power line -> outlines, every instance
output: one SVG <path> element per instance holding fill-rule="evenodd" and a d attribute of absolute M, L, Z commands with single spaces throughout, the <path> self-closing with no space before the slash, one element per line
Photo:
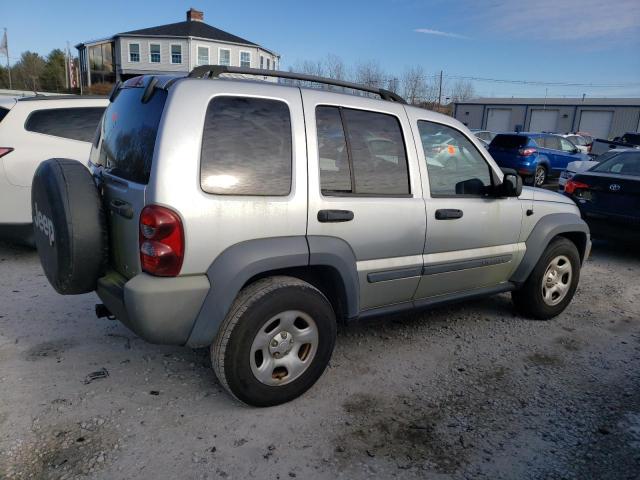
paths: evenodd
<path fill-rule="evenodd" d="M 609 84 L 582 83 L 572 82 L 556 82 L 538 81 L 516 80 L 502 79 L 482 77 L 455 75 L 445 75 L 446 78 L 455 79 L 460 79 L 481 82 L 503 83 L 527 85 L 548 86 L 586 87 L 593 88 L 619 88 L 640 86 L 640 82 L 627 83 Z"/>

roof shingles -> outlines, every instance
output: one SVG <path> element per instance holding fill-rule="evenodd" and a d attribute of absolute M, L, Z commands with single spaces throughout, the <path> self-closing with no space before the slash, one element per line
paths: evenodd
<path fill-rule="evenodd" d="M 130 31 L 117 34 L 116 36 L 158 36 L 181 37 L 195 37 L 226 42 L 258 46 L 257 44 L 214 27 L 199 21 L 186 21 L 176 23 Z"/>

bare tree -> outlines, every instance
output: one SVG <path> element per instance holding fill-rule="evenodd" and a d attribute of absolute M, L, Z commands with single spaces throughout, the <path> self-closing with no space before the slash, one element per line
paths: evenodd
<path fill-rule="evenodd" d="M 22 53 L 20 61 L 14 66 L 18 79 L 18 83 L 23 85 L 25 89 L 37 91 L 40 87 L 40 78 L 44 71 L 46 63 L 42 57 L 36 53 L 28 51 Z"/>
<path fill-rule="evenodd" d="M 333 79 L 344 80 L 347 78 L 347 70 L 345 65 L 342 59 L 338 56 L 334 54 L 328 54 L 324 60 L 324 69 L 328 77 Z"/>
<path fill-rule="evenodd" d="M 405 69 L 402 78 L 402 95 L 409 104 L 418 104 L 425 101 L 427 90 L 427 84 L 426 75 L 422 66 L 416 66 Z"/>
<path fill-rule="evenodd" d="M 452 87 L 450 96 L 452 102 L 460 102 L 468 100 L 475 97 L 475 91 L 473 85 L 470 81 L 461 79 L 454 83 Z"/>
<path fill-rule="evenodd" d="M 356 66 L 355 73 L 355 81 L 360 84 L 373 88 L 384 88 L 386 81 L 386 77 L 385 73 L 377 61 L 368 61 L 370 62 L 361 63 Z"/>

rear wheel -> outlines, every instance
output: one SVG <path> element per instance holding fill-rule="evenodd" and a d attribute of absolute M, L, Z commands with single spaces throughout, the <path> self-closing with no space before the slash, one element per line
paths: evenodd
<path fill-rule="evenodd" d="M 545 167 L 540 165 L 536 167 L 536 169 L 534 177 L 534 186 L 538 187 L 542 187 L 546 182 L 547 178 L 547 172 Z"/>
<path fill-rule="evenodd" d="M 578 285 L 581 265 L 579 253 L 574 243 L 564 237 L 558 237 L 550 243 L 522 288 L 512 293 L 513 302 L 519 312 L 528 317 L 543 320 L 553 318 L 562 312 L 571 301 Z"/>
<path fill-rule="evenodd" d="M 298 397 L 311 387 L 322 374 L 328 363 L 334 347 L 336 334 L 336 319 L 330 303 L 322 293 L 310 284 L 296 278 L 280 276 L 260 280 L 243 289 L 234 303 L 220 329 L 211 349 L 211 355 L 213 367 L 221 383 L 234 396 L 245 403 L 255 406 L 268 406 L 280 404 Z"/>

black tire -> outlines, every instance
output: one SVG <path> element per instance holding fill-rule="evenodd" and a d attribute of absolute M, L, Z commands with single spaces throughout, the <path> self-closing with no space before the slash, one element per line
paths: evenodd
<path fill-rule="evenodd" d="M 560 314 L 572 300 L 579 282 L 581 262 L 578 250 L 573 242 L 563 237 L 556 237 L 546 248 L 532 272 L 521 288 L 512 292 L 512 300 L 518 312 L 526 317 L 541 320 L 548 320 Z M 551 306 L 544 301 L 542 290 L 542 284 L 547 268 L 551 261 L 561 255 L 568 258 L 572 269 L 572 276 L 568 290 L 564 298 L 558 304 Z"/>
<path fill-rule="evenodd" d="M 536 166 L 536 171 L 534 175 L 534 180 L 533 180 L 535 188 L 536 187 L 541 187 L 546 183 L 547 179 L 547 170 L 544 166 L 540 165 Z"/>
<path fill-rule="evenodd" d="M 277 276 L 259 280 L 242 290 L 229 311 L 211 347 L 211 359 L 214 370 L 222 385 L 237 399 L 252 406 L 263 407 L 285 403 L 303 394 L 318 380 L 327 366 L 333 351 L 336 335 L 336 319 L 331 304 L 321 292 L 310 284 L 296 278 L 283 276 Z M 263 383 L 255 377 L 251 367 L 251 347 L 255 337 L 266 321 L 285 310 L 299 310 L 313 318 L 318 330 L 318 345 L 310 364 L 299 377 L 285 384 L 274 386 Z"/>
<path fill-rule="evenodd" d="M 78 161 L 66 159 L 50 159 L 40 164 L 35 173 L 32 185 L 32 210 L 34 237 L 41 263 L 48 280 L 58 293 L 69 295 L 86 293 L 95 290 L 97 280 L 104 272 L 107 261 L 108 242 L 105 215 L 98 190 L 88 169 Z"/>

